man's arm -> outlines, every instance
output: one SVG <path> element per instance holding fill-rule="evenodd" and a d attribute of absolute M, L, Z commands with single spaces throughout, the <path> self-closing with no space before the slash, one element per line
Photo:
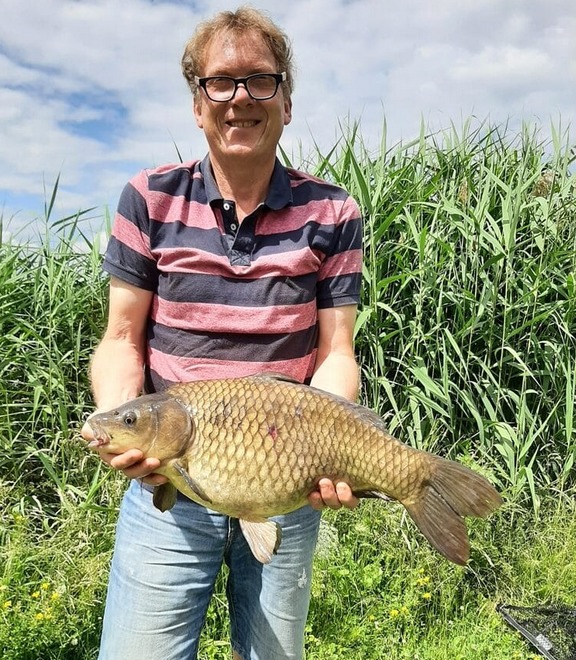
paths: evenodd
<path fill-rule="evenodd" d="M 132 285 L 112 276 L 110 284 L 108 321 L 106 331 L 94 354 L 91 365 L 91 379 L 93 394 L 97 410 L 109 410 L 140 395 L 143 387 L 146 332 L 147 321 L 153 296 L 152 292 Z M 112 467 L 123 471 L 130 478 L 145 477 L 159 467 L 160 463 L 156 458 L 143 459 L 143 453 L 135 448 L 118 455 L 100 452 L 101 458 Z M 165 478 L 158 475 L 147 477 L 146 482 L 155 484 L 166 482 Z M 86 422 L 82 430 L 83 437 L 87 440 L 92 439 L 91 429 Z"/>
<path fill-rule="evenodd" d="M 353 347 L 353 333 L 357 307 L 353 305 L 323 309 L 318 312 L 319 335 L 316 365 L 310 385 L 341 396 L 353 401 L 357 398 L 359 386 L 359 375 Z M 318 491 L 311 493 L 309 500 L 312 507 L 320 509 L 326 506 L 337 509 L 343 506 L 353 509 L 358 503 L 358 499 L 353 495 L 349 486 L 343 482 L 334 483 L 328 479 L 323 479 L 319 482 Z"/>

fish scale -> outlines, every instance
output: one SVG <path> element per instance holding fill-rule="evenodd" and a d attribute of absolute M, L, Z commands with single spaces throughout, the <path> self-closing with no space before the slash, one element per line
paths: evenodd
<path fill-rule="evenodd" d="M 463 517 L 470 516 L 484 517 L 499 506 L 502 500 L 489 481 L 461 464 L 412 448 L 389 435 L 381 418 L 367 408 L 328 393 L 271 374 L 243 378 L 199 381 L 174 385 L 163 393 L 142 396 L 110 412 L 96 414 L 89 419 L 95 439 L 92 445 L 113 453 L 135 447 L 162 461 L 157 472 L 168 477 L 170 484 L 157 488 L 153 500 L 162 511 L 174 504 L 174 487 L 198 503 L 237 518 L 255 556 L 262 562 L 271 561 L 280 541 L 281 531 L 269 517 L 301 508 L 322 477 L 347 482 L 356 494 L 400 501 L 429 542 L 449 560 L 462 564 L 469 558 L 469 543 Z"/>

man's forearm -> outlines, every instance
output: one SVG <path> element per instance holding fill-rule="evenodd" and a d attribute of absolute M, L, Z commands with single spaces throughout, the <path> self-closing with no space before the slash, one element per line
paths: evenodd
<path fill-rule="evenodd" d="M 108 338 L 104 337 L 95 352 L 92 360 L 90 374 L 94 400 L 97 408 L 103 410 L 112 408 L 141 394 L 144 382 L 143 361 L 141 350 L 133 344 L 123 339 Z"/>
<path fill-rule="evenodd" d="M 311 385 L 317 388 L 346 398 L 352 401 L 356 401 L 358 395 L 359 385 L 359 371 L 358 366 L 353 355 L 338 353 L 331 353 L 320 361 L 311 380 Z"/>

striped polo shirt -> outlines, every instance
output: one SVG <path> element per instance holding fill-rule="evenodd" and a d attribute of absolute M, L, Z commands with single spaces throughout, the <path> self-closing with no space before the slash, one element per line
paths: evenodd
<path fill-rule="evenodd" d="M 145 170 L 130 180 L 122 192 L 103 266 L 108 273 L 128 283 L 154 292 L 147 330 L 146 391 L 158 391 L 173 383 L 202 379 L 244 376 L 265 371 L 285 374 L 301 382 L 309 382 L 314 370 L 318 334 L 317 309 L 358 303 L 361 278 L 361 219 L 357 204 L 343 189 L 276 162 L 266 200 L 255 211 L 238 224 L 233 201 L 223 199 L 217 187 L 208 156 L 203 160 Z"/>

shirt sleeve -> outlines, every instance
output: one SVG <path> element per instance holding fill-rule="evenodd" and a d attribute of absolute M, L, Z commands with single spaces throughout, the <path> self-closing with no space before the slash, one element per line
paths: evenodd
<path fill-rule="evenodd" d="M 157 264 L 151 250 L 150 239 L 150 220 L 147 201 L 148 183 L 148 176 L 146 171 L 142 171 L 127 184 L 123 189 L 113 223 L 112 231 L 104 259 L 103 268 L 106 272 L 122 280 L 141 288 L 153 291 L 157 289 L 158 275 Z"/>
<path fill-rule="evenodd" d="M 348 196 L 343 205 L 337 222 L 334 227 L 329 251 L 319 271 L 317 294 L 317 302 L 318 308 L 326 308 L 354 304 L 358 304 L 360 300 L 362 269 L 362 220 L 359 208 L 354 199 Z"/>

